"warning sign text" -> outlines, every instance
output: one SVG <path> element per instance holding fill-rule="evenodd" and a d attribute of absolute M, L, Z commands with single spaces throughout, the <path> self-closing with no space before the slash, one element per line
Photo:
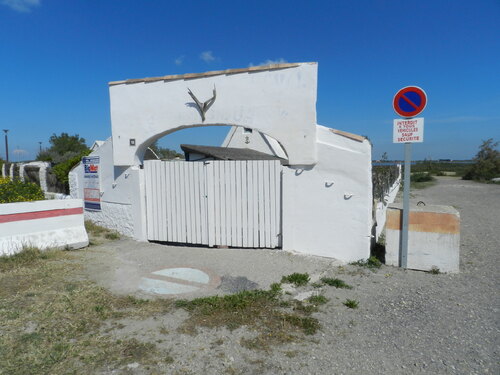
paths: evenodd
<path fill-rule="evenodd" d="M 393 143 L 412 143 L 423 142 L 424 118 L 414 118 L 410 119 L 394 119 L 393 138 Z"/>

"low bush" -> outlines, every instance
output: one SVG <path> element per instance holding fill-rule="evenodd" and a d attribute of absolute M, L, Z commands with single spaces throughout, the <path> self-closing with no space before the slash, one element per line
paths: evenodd
<path fill-rule="evenodd" d="M 430 175 L 431 174 L 418 172 L 411 175 L 410 180 L 412 182 L 425 182 L 432 181 L 435 179 Z"/>
<path fill-rule="evenodd" d="M 36 184 L 27 182 L 23 182 L 17 179 L 12 181 L 7 179 L 2 179 L 0 182 L 0 203 L 4 203 L 23 202 L 31 201 L 44 200 L 45 198 L 44 194 L 40 187 Z"/>
<path fill-rule="evenodd" d="M 488 181 L 496 177 L 500 177 L 500 151 L 497 149 L 500 142 L 494 142 L 492 138 L 482 142 L 482 144 L 479 151 L 474 159 L 474 163 L 463 177 L 465 180 Z"/>
<path fill-rule="evenodd" d="M 67 194 L 69 192 L 69 173 L 73 167 L 75 167 L 82 159 L 82 157 L 87 156 L 90 152 L 90 150 L 86 150 L 66 160 L 55 165 L 52 169 L 52 171 L 57 178 L 60 183 L 63 184 Z"/>

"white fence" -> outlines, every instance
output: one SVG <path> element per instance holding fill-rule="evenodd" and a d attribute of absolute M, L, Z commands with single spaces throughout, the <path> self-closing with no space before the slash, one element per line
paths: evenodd
<path fill-rule="evenodd" d="M 281 246 L 281 166 L 280 161 L 260 160 L 187 162 L 155 161 L 144 161 L 146 181 L 147 227 L 148 239 L 152 240 L 213 246 L 222 246 L 260 248 L 275 248 Z"/>

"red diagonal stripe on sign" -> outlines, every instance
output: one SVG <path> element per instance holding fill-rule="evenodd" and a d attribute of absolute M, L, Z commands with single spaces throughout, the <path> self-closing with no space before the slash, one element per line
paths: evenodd
<path fill-rule="evenodd" d="M 419 107 L 415 104 L 403 94 L 404 95 L 401 95 L 402 98 L 413 107 L 414 107 L 416 111 L 418 108 Z"/>

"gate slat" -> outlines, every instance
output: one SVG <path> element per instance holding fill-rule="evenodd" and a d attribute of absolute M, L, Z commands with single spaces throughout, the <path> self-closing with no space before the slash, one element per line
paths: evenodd
<path fill-rule="evenodd" d="M 264 195 L 264 186 L 263 165 L 263 161 L 257 161 L 258 187 L 258 200 L 257 198 L 258 206 L 258 218 L 259 224 L 258 228 L 259 240 L 259 247 L 265 247 L 265 235 L 264 237 L 265 229 L 265 221 L 264 214 L 265 216 Z"/>
<path fill-rule="evenodd" d="M 153 203 L 155 206 L 155 210 L 153 233 L 153 239 L 157 241 L 159 237 L 158 233 L 159 229 L 159 224 L 160 214 L 157 206 L 158 198 L 158 189 L 153 189 Z M 155 186 L 158 186 L 159 182 L 158 174 L 157 165 L 156 161 L 152 161 L 152 170 Z"/>
<path fill-rule="evenodd" d="M 152 191 L 154 184 L 151 178 L 151 172 L 150 163 L 147 161 L 145 161 L 144 164 L 146 180 L 146 198 L 147 216 L 146 214 L 147 220 L 146 224 L 147 226 L 147 233 L 148 239 L 152 239 L 153 224 L 153 218 L 154 212 L 152 204 Z"/>
<path fill-rule="evenodd" d="M 186 239 L 187 243 L 193 243 L 193 233 L 192 222 L 191 217 L 192 219 L 192 210 L 191 212 L 192 204 L 191 200 L 192 196 L 191 192 L 192 182 L 192 178 L 191 174 L 192 164 L 182 163 L 183 164 L 185 176 L 184 181 L 184 187 L 186 207 Z"/>
<path fill-rule="evenodd" d="M 270 247 L 275 249 L 276 245 L 276 208 L 275 204 L 276 189 L 276 185 L 275 176 L 276 172 L 275 163 L 271 162 L 269 165 L 269 206 L 270 214 L 269 229 Z"/>
<path fill-rule="evenodd" d="M 192 180 L 192 184 L 191 188 L 192 194 L 192 234 L 194 243 L 201 244 L 201 241 L 198 234 L 199 230 L 198 231 L 199 225 L 199 196 L 197 192 L 198 182 L 196 173 L 197 167 L 195 164 L 192 164 L 191 172 Z"/>
<path fill-rule="evenodd" d="M 174 196 L 176 203 L 176 228 L 177 226 L 176 235 L 176 242 L 182 242 L 182 221 L 181 219 L 182 201 L 180 197 L 180 192 L 181 188 L 180 186 L 181 182 L 180 163 L 174 161 L 175 175 L 175 192 Z"/>
<path fill-rule="evenodd" d="M 247 161 L 247 192 L 248 210 L 247 231 L 248 243 L 248 247 L 256 247 L 254 243 L 253 233 L 254 223 L 254 213 L 253 206 L 254 208 L 253 175 L 253 167 L 252 161 Z"/>
<path fill-rule="evenodd" d="M 159 233 L 159 240 L 163 240 L 166 236 L 167 217 L 167 213 L 166 196 L 164 187 L 166 182 L 165 177 L 165 169 L 164 165 L 161 161 L 157 163 L 158 165 L 160 181 L 159 190 L 160 194 L 161 222 Z"/>
<path fill-rule="evenodd" d="M 178 207 L 179 203 L 177 197 L 177 184 L 178 176 L 177 171 L 176 162 L 171 162 L 170 169 L 172 178 L 170 182 L 172 202 L 172 225 L 173 229 L 170 240 L 177 243 L 178 233 Z"/>
<path fill-rule="evenodd" d="M 270 176 L 269 163 L 263 161 L 262 166 L 263 164 L 263 168 L 264 202 L 264 214 L 265 222 L 264 229 L 265 243 L 265 247 L 267 248 L 271 247 L 271 242 L 270 221 L 271 217 L 270 206 Z"/>
<path fill-rule="evenodd" d="M 166 232 L 165 241 L 171 241 L 171 238 L 173 230 L 172 220 L 173 208 L 172 200 L 171 183 L 172 179 L 171 168 L 171 163 L 165 161 L 164 165 L 166 174 L 165 187 L 165 192 L 167 200 L 166 199 L 167 205 L 167 227 Z"/>
<path fill-rule="evenodd" d="M 201 193 L 201 199 L 202 197 L 200 208 L 202 224 L 201 228 L 202 230 L 202 238 L 203 244 L 208 244 L 208 235 L 207 231 L 208 227 L 207 218 L 207 213 L 206 209 L 207 203 L 206 178 L 206 171 L 204 163 L 200 163 L 199 168 L 200 183 Z"/>
<path fill-rule="evenodd" d="M 241 165 L 241 196 L 242 218 L 241 228 L 242 236 L 242 247 L 248 247 L 248 189 L 248 185 L 247 187 L 248 179 L 247 162 L 242 160 Z"/>
<path fill-rule="evenodd" d="M 224 161 L 217 163 L 219 164 L 220 182 L 220 193 L 219 198 L 221 206 L 220 208 L 221 216 L 221 229 L 220 227 L 221 235 L 221 241 L 219 245 L 228 246 L 227 237 L 228 239 L 227 232 L 227 213 L 226 202 L 228 193 L 227 189 L 226 180 L 226 165 Z"/>
<path fill-rule="evenodd" d="M 282 236 L 282 224 L 281 220 L 282 216 L 282 188 L 281 184 L 282 178 L 282 167 L 280 161 L 275 161 L 275 165 L 276 169 L 275 178 L 276 189 L 274 201 L 276 209 L 276 235 L 277 239 L 276 244 L 277 248 L 282 246 L 281 240 Z"/>
<path fill-rule="evenodd" d="M 230 206 L 231 210 L 231 246 L 238 246 L 237 235 L 237 213 L 236 207 L 238 203 L 237 201 L 236 176 L 236 165 L 234 162 L 230 162 L 230 175 L 231 197 L 231 202 Z"/>
<path fill-rule="evenodd" d="M 234 168 L 235 174 L 233 179 L 235 186 L 236 196 L 235 207 L 234 205 L 236 218 L 235 222 L 236 226 L 236 246 L 240 247 L 243 245 L 242 230 L 242 203 L 243 205 L 242 196 L 242 182 L 241 175 L 242 165 L 242 161 L 234 161 Z"/>
<path fill-rule="evenodd" d="M 221 245 L 221 217 L 220 212 L 221 208 L 220 193 L 220 163 L 213 163 L 214 181 L 214 190 L 213 194 L 214 204 L 214 230 L 215 234 L 214 245 Z"/>
<path fill-rule="evenodd" d="M 225 177 L 224 176 L 225 186 L 225 197 L 221 197 L 226 201 L 225 208 L 226 222 L 226 226 L 225 245 L 231 246 L 231 195 L 230 172 L 230 161 L 224 161 Z"/>
<path fill-rule="evenodd" d="M 259 240 L 259 203 L 258 205 L 259 199 L 259 187 L 260 185 L 258 175 L 258 161 L 252 161 L 253 175 L 253 227 L 254 247 L 261 247 Z"/>
<path fill-rule="evenodd" d="M 214 221 L 215 216 L 214 209 L 215 211 L 214 201 L 215 203 L 214 196 L 214 183 L 213 166 L 212 162 L 208 162 L 210 163 L 206 163 L 207 183 L 207 209 L 208 231 L 208 243 L 209 247 L 213 247 L 215 238 L 215 225 Z"/>

